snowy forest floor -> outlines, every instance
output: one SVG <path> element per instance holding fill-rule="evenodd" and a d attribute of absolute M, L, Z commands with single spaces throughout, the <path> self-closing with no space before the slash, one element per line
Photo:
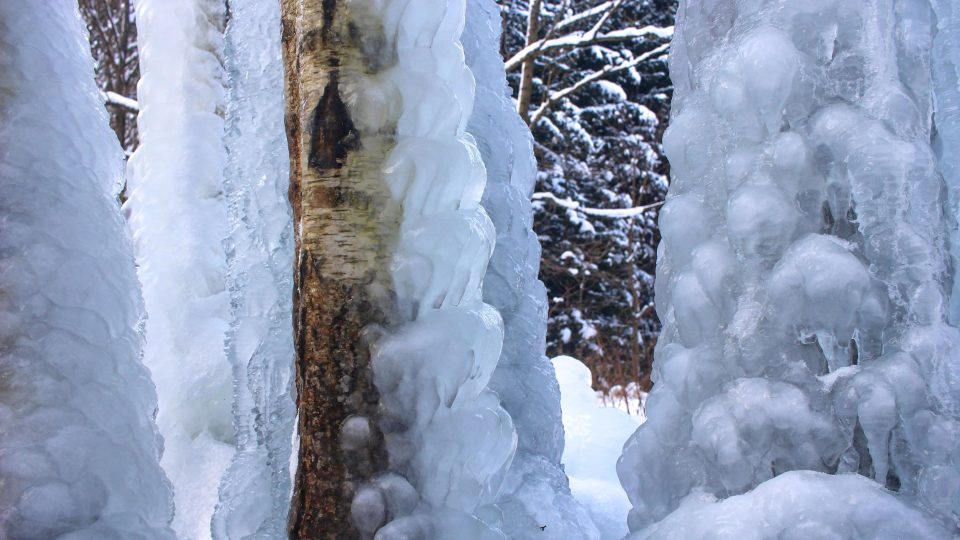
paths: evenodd
<path fill-rule="evenodd" d="M 579 360 L 566 356 L 553 358 L 561 393 L 561 404 L 566 441 L 562 462 L 570 481 L 571 489 L 579 501 L 587 506 L 604 539 L 622 538 L 628 534 L 625 517 L 630 508 L 630 503 L 617 478 L 616 465 L 624 443 L 645 419 L 641 399 L 611 401 L 593 390 L 590 370 Z"/>

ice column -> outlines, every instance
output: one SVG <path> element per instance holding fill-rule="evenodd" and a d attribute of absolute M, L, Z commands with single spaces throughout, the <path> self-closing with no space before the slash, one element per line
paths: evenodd
<path fill-rule="evenodd" d="M 957 373 L 960 333 L 947 323 L 949 265 L 942 182 L 933 148 L 931 67 L 935 25 L 928 0 L 731 1 L 682 1 L 670 65 L 676 88 L 672 122 L 664 141 L 674 177 L 660 223 L 663 237 L 658 265 L 657 306 L 664 328 L 657 350 L 654 389 L 647 403 L 648 420 L 627 443 L 617 469 L 633 504 L 628 523 L 639 538 L 739 538 L 751 530 L 763 537 L 873 538 L 878 536 L 947 537 L 957 532 L 960 378 Z"/>
<path fill-rule="evenodd" d="M 214 519 L 214 537 L 226 540 L 249 538 L 279 538 L 285 536 L 290 502 L 290 459 L 294 414 L 292 371 L 294 358 L 291 321 L 293 236 L 291 213 L 287 196 L 289 168 L 284 122 L 283 69 L 281 58 L 279 3 L 250 0 L 232 0 L 226 35 L 225 57 L 228 87 L 225 134 L 227 161 L 224 189 L 228 203 L 229 236 L 225 245 L 229 264 L 227 282 L 231 300 L 231 322 L 227 352 L 234 373 L 234 406 L 237 452 L 220 486 L 220 501 Z"/>
<path fill-rule="evenodd" d="M 497 503 L 503 513 L 503 531 L 511 538 L 567 539 L 576 538 L 595 538 L 598 534 L 587 511 L 571 497 L 567 479 L 560 466 L 563 444 L 559 389 L 552 364 L 545 355 L 546 309 L 546 291 L 539 279 L 540 246 L 532 227 L 532 207 L 530 200 L 536 173 L 530 132 L 517 113 L 507 85 L 503 61 L 499 53 L 501 22 L 499 8 L 493 0 L 468 0 L 463 43 L 467 63 L 477 80 L 476 101 L 467 129 L 476 138 L 487 172 L 487 182 L 482 201 L 496 228 L 496 247 L 484 277 L 483 299 L 499 311 L 504 320 L 504 346 L 491 385 L 512 417 L 518 434 L 518 448 Z"/>
<path fill-rule="evenodd" d="M 400 317 L 373 346 L 372 359 L 375 380 L 385 412 L 381 424 L 390 457 L 390 467 L 407 479 L 419 495 L 419 503 L 409 495 L 403 480 L 389 473 L 360 489 L 354 501 L 353 518 L 359 530 L 370 529 L 383 519 L 372 509 L 385 508 L 389 523 L 378 532 L 377 538 L 436 537 L 481 538 L 496 537 L 496 514 L 479 510 L 481 506 L 493 502 L 517 442 L 510 416 L 501 408 L 498 397 L 487 386 L 499 358 L 503 336 L 502 320 L 495 309 L 482 301 L 482 279 L 496 239 L 493 224 L 479 203 L 487 175 L 473 137 L 465 132 L 474 101 L 474 77 L 466 65 L 459 40 L 464 24 L 465 0 L 398 0 L 383 2 L 362 2 L 381 22 L 394 64 L 374 77 L 352 72 L 344 80 L 350 112 L 361 135 L 378 133 L 391 124 L 396 135 L 381 173 L 390 207 L 399 208 L 399 230 L 390 265 L 390 279 Z"/>
<path fill-rule="evenodd" d="M 137 0 L 136 5 L 142 78 L 138 88 L 140 111 L 138 119 L 141 145 L 130 160 L 127 203 L 147 312 L 145 362 L 152 372 L 159 397 L 158 423 L 166 444 L 162 464 L 174 485 L 176 507 L 173 528 L 182 538 L 210 538 L 210 519 L 218 499 L 217 485 L 234 452 L 232 368 L 223 349 L 231 308 L 225 282 L 227 270 L 223 241 L 226 235 L 227 214 L 223 191 L 224 152 L 223 141 L 224 101 L 222 55 L 225 8 L 222 0 Z"/>
<path fill-rule="evenodd" d="M 142 303 L 134 270 L 132 248 L 116 198 L 122 183 L 123 153 L 112 131 L 93 79 L 93 64 L 84 28 L 75 4 L 67 2 L 0 2 L 0 382 L 0 538 L 121 538 L 174 539 L 169 526 L 172 506 L 170 488 L 159 465 L 160 439 L 152 419 L 157 400 L 148 373 L 140 362 Z"/>

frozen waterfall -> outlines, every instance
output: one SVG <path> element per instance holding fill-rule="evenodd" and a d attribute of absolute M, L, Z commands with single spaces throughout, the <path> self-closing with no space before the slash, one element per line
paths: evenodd
<path fill-rule="evenodd" d="M 648 419 L 626 445 L 617 470 L 633 504 L 628 523 L 636 538 L 946 538 L 957 533 L 960 491 L 960 334 L 949 321 L 956 251 L 956 166 L 957 34 L 960 22 L 951 3 L 923 0 L 681 1 L 670 66 L 676 89 L 671 125 L 664 142 L 674 176 L 660 222 L 663 237 L 657 271 L 657 310 L 665 326 L 657 348 L 653 390 L 647 403 Z"/>

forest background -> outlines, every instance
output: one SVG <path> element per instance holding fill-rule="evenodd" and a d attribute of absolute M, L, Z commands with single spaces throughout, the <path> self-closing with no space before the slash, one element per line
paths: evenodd
<path fill-rule="evenodd" d="M 596 389 L 613 404 L 636 408 L 641 393 L 650 390 L 650 368 L 660 326 L 654 308 L 654 274 L 658 241 L 657 215 L 668 188 L 669 172 L 660 141 L 669 115 L 672 90 L 666 62 L 676 8 L 676 0 L 499 0 L 503 25 L 501 50 L 518 110 L 533 132 L 539 171 L 534 198 L 535 228 L 542 245 L 541 277 L 547 288 L 549 301 L 547 354 L 579 357 L 591 370 Z M 109 108 L 111 124 L 128 155 L 137 147 L 137 84 L 140 77 L 133 0 L 79 0 L 97 67 L 96 77 Z"/>

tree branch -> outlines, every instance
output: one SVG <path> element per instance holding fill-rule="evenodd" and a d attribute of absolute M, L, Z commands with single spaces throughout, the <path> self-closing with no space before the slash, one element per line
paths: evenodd
<path fill-rule="evenodd" d="M 543 39 L 530 43 L 508 60 L 505 64 L 507 71 L 515 69 L 527 60 L 536 58 L 546 52 L 558 49 L 581 47 L 597 44 L 629 41 L 649 36 L 653 36 L 664 39 L 672 37 L 674 26 L 665 27 L 647 26 L 642 28 L 630 28 L 618 30 L 598 35 L 590 36 L 585 33 L 580 32 L 556 38 Z"/>
<path fill-rule="evenodd" d="M 533 126 L 541 119 L 550 107 L 560 100 L 576 92 L 588 84 L 599 80 L 608 75 L 631 68 L 669 49 L 670 43 L 668 42 L 653 49 L 631 60 L 615 66 L 609 65 L 585 77 L 573 85 L 562 90 L 551 94 L 534 113 L 530 120 L 529 125 Z"/>
<path fill-rule="evenodd" d="M 122 107 L 134 111 L 139 111 L 139 105 L 136 100 L 126 97 L 111 91 L 101 92 L 104 99 L 107 104 Z"/>
<path fill-rule="evenodd" d="M 585 207 L 578 202 L 568 199 L 561 199 L 549 192 L 537 192 L 532 195 L 532 200 L 549 200 L 561 207 L 581 212 L 585 214 L 599 217 L 616 218 L 630 218 L 635 217 L 658 207 L 665 203 L 662 201 L 643 206 L 629 208 L 615 209 L 604 209 Z"/>

